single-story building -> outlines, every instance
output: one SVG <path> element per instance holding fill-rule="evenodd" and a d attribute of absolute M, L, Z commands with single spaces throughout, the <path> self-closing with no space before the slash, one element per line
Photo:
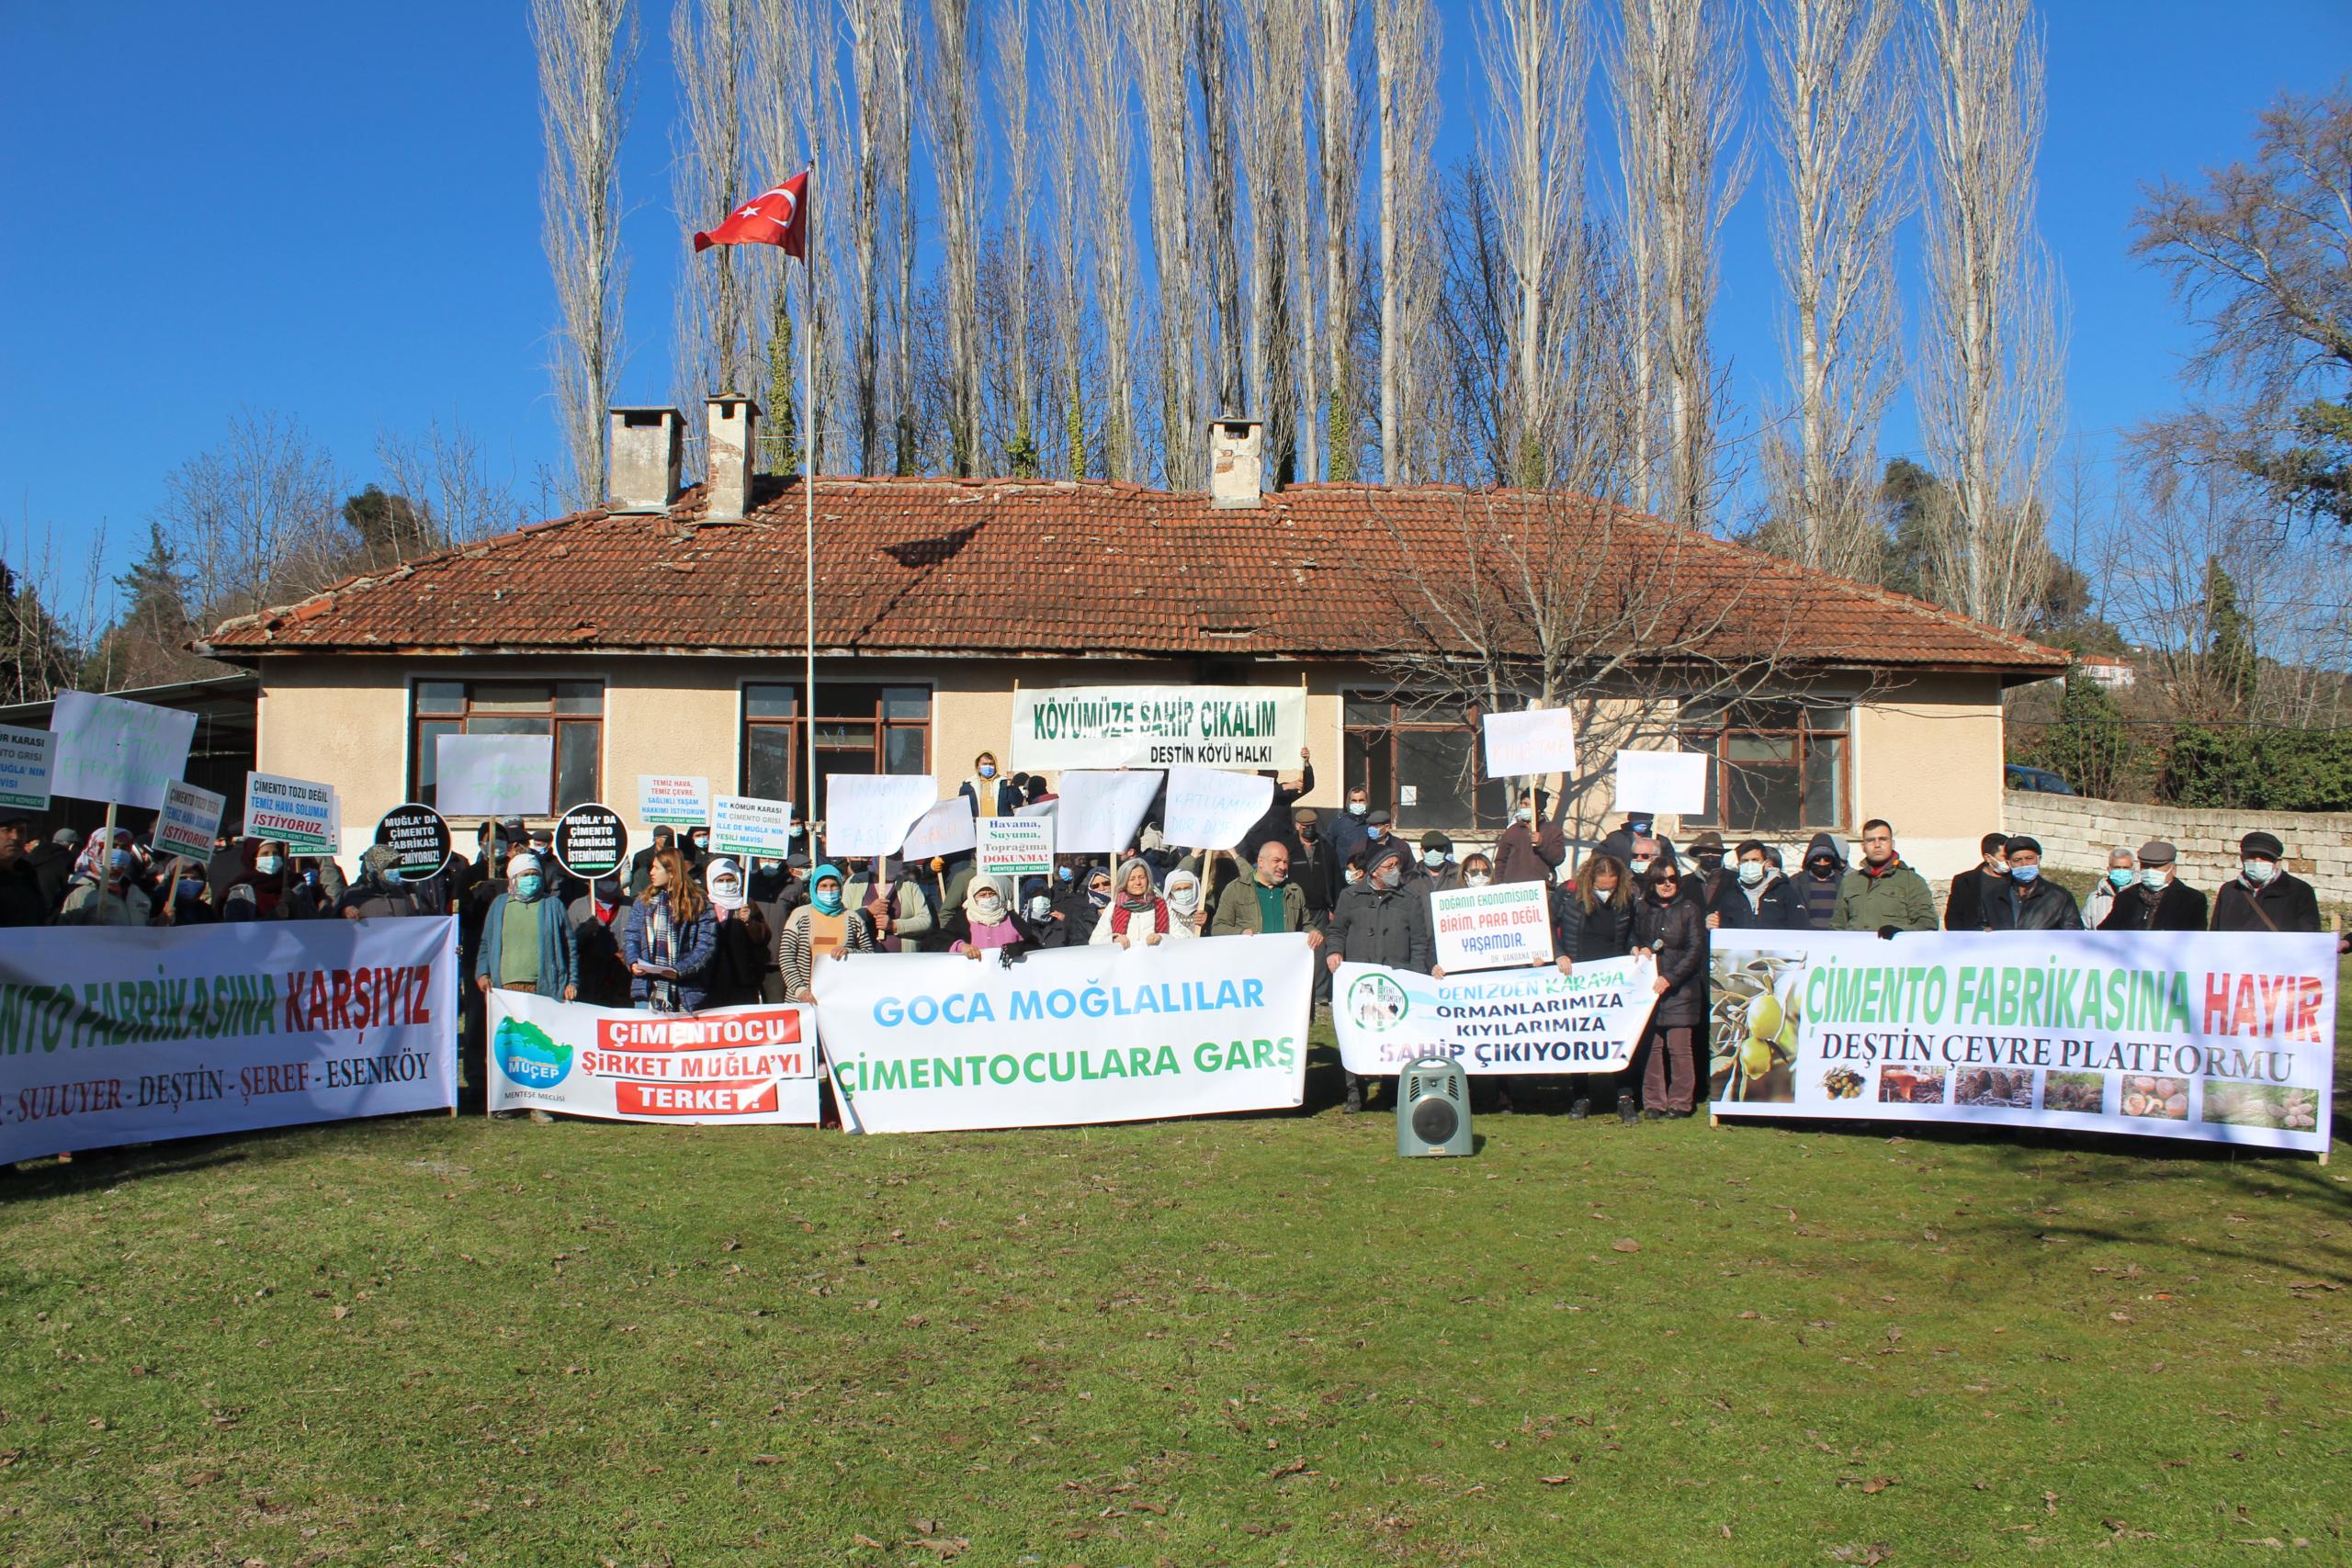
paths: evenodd
<path fill-rule="evenodd" d="M 453 732 L 553 735 L 556 807 L 599 798 L 636 821 L 639 774 L 703 774 L 717 791 L 799 801 L 811 745 L 820 773 L 933 773 L 948 795 L 984 750 L 1004 759 L 1017 688 L 1135 683 L 1304 685 L 1317 774 L 1307 803 L 1331 809 L 1357 782 L 1408 830 L 1490 836 L 1508 818 L 1505 786 L 1476 778 L 1478 674 L 1524 660 L 1651 718 L 1638 741 L 1709 753 L 1708 809 L 1660 823 L 1683 837 L 1703 823 L 1787 842 L 1887 816 L 1915 864 L 1940 875 L 1973 862 L 1977 838 L 2002 822 L 2003 689 L 2063 671 L 2066 656 L 1931 605 L 1644 517 L 1547 492 L 1315 483 L 1261 493 L 1254 423 L 1217 422 L 1210 492 L 1175 493 L 1103 481 L 820 477 L 815 488 L 816 713 L 803 700 L 803 482 L 751 474 L 755 405 L 725 397 L 709 402 L 710 479 L 681 486 L 682 417 L 674 409 L 615 410 L 607 504 L 336 584 L 300 602 L 220 624 L 200 650 L 259 674 L 259 768 L 334 784 L 354 855 L 389 808 L 435 797 L 434 741 Z M 1605 727 L 1578 720 L 1586 767 L 1606 785 Z M 1597 829 L 1606 789 L 1579 797 L 1582 830 Z"/>

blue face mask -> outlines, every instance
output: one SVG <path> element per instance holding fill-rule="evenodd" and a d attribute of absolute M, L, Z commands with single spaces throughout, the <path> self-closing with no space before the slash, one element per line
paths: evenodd
<path fill-rule="evenodd" d="M 995 777 L 997 770 L 993 763 L 987 763 L 979 766 L 978 771 L 979 776 L 984 779 L 991 779 Z"/>
<path fill-rule="evenodd" d="M 1066 866 L 1058 868 L 1057 874 L 1059 880 L 1066 883 L 1075 880 L 1073 869 Z"/>
<path fill-rule="evenodd" d="M 841 889 L 837 884 L 827 887 L 820 887 L 812 895 L 812 903 L 819 911 L 828 916 L 837 915 L 842 912 L 843 905 Z"/>
<path fill-rule="evenodd" d="M 2165 869 L 2161 867 L 2142 868 L 2137 876 L 2142 886 L 2151 891 L 2161 891 L 2165 884 Z"/>
<path fill-rule="evenodd" d="M 540 895 L 543 886 L 543 879 L 538 874 L 526 874 L 516 879 L 514 889 L 517 897 L 526 902 L 535 901 Z"/>
<path fill-rule="evenodd" d="M 2040 870 L 2039 864 L 2012 865 L 2009 870 L 2010 877 L 2020 884 L 2031 884 L 2039 879 Z"/>
<path fill-rule="evenodd" d="M 2120 889 L 2128 886 L 2134 880 L 2135 873 L 2132 868 L 2126 867 L 2109 868 L 2107 874 L 2109 882 L 2115 887 Z"/>
<path fill-rule="evenodd" d="M 196 901 L 199 899 L 206 885 L 201 880 L 182 880 L 177 886 L 176 896 L 182 901 Z"/>
<path fill-rule="evenodd" d="M 1377 841 L 1385 837 L 1385 828 L 1380 825 L 1372 825 L 1367 829 L 1367 836 L 1371 840 Z"/>

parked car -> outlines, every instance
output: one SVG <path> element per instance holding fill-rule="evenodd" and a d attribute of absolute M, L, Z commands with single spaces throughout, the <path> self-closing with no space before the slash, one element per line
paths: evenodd
<path fill-rule="evenodd" d="M 2018 764 L 2005 764 L 2005 780 L 2007 789 L 2072 795 L 2077 793 L 2061 775 L 2048 770 Z"/>

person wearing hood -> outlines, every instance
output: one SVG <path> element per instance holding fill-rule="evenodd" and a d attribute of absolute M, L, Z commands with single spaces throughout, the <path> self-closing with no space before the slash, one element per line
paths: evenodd
<path fill-rule="evenodd" d="M 413 917 L 438 914 L 426 885 L 404 883 L 394 874 L 399 854 L 387 844 L 372 844 L 360 857 L 360 882 L 347 888 L 337 903 L 337 912 L 345 919 Z"/>
<path fill-rule="evenodd" d="M 526 851 L 513 854 L 506 865 L 507 888 L 493 899 L 487 914 L 474 974 L 478 989 L 485 995 L 493 988 L 530 992 L 572 1001 L 578 998 L 578 957 L 573 930 L 560 901 L 552 897 L 540 861 Z"/>
<path fill-rule="evenodd" d="M 692 1013 L 706 1005 L 709 972 L 717 949 L 717 922 L 707 899 L 686 865 L 684 854 L 675 846 L 659 852 L 647 868 L 647 886 L 631 905 L 622 936 L 622 953 L 631 975 L 631 1004 L 640 1010 L 662 1013 Z M 834 872 L 836 899 L 840 874 Z"/>
<path fill-rule="evenodd" d="M 1501 884 L 1548 883 L 1557 868 L 1566 862 L 1567 849 L 1564 824 L 1568 795 L 1564 791 L 1559 798 L 1559 810 L 1547 818 L 1544 812 L 1548 795 L 1540 789 L 1532 789 L 1515 805 L 1510 824 L 1498 835 L 1494 852 L 1495 879 Z"/>
<path fill-rule="evenodd" d="M 963 904 L 949 916 L 942 931 L 948 951 L 978 961 L 994 955 L 1007 961 L 1023 956 L 1037 943 L 1034 933 L 1016 910 L 1001 877 L 976 875 L 969 882 Z"/>
<path fill-rule="evenodd" d="M 777 961 L 786 999 L 797 1002 L 812 1001 L 811 981 L 818 958 L 878 952 L 870 921 L 865 912 L 847 902 L 844 893 L 846 879 L 839 867 L 829 863 L 815 866 L 808 880 L 809 898 L 787 915 L 776 935 Z"/>
<path fill-rule="evenodd" d="M 126 928 L 148 926 L 153 916 L 153 902 L 138 882 L 136 857 L 126 842 L 107 850 L 100 844 L 101 855 L 87 858 L 86 869 L 78 872 L 65 898 L 57 924 Z"/>
<path fill-rule="evenodd" d="M 2040 845 L 2036 839 L 2021 835 L 2008 839 L 2006 852 L 2007 877 L 2003 885 L 1987 889 L 1984 906 L 1984 928 L 1993 931 L 2081 931 L 2082 918 L 2074 896 L 2065 888 L 2041 875 Z"/>
<path fill-rule="evenodd" d="M 1832 930 L 1847 869 L 1844 845 L 1832 835 L 1822 831 L 1810 840 L 1798 874 L 1791 879 L 1792 930 Z"/>
<path fill-rule="evenodd" d="M 1324 945 L 1326 969 L 1335 976 L 1341 964 L 1349 960 L 1442 976 L 1436 964 L 1429 900 L 1421 889 L 1406 887 L 1406 848 L 1388 839 L 1365 850 L 1366 878 L 1341 892 Z M 1345 1113 L 1362 1111 L 1365 1101 L 1365 1080 L 1362 1075 L 1347 1073 Z"/>
<path fill-rule="evenodd" d="M 159 888 L 157 924 L 184 928 L 219 923 L 220 917 L 211 905 L 202 866 L 193 861 L 179 861 L 170 888 Z"/>
<path fill-rule="evenodd" d="M 1945 906 L 1943 926 L 1946 931 L 1980 931 L 1985 929 L 1984 911 L 1988 892 L 2007 879 L 2006 848 L 2008 837 L 2001 832 L 1985 834 L 1980 840 L 1980 863 L 1956 874 L 1951 884 Z"/>
<path fill-rule="evenodd" d="M 2241 874 L 2222 886 L 2214 897 L 2211 929 L 2216 931 L 2269 932 L 2316 932 L 2322 929 L 2314 888 L 2285 869 L 2282 840 L 2267 831 L 2255 830 L 2241 839 Z"/>
<path fill-rule="evenodd" d="M 1128 948 L 1157 945 L 1165 941 L 1190 939 L 1197 934 L 1165 897 L 1154 889 L 1148 865 L 1140 858 L 1125 862 L 1114 883 L 1114 900 L 1096 925 L 1091 943 Z"/>
<path fill-rule="evenodd" d="M 2177 880 L 2176 866 L 2177 852 L 2173 843 L 2152 840 L 2140 847 L 2132 883 L 2116 893 L 2109 911 L 2096 928 L 2104 931 L 2199 931 L 2207 929 L 2208 901 L 2204 894 Z"/>
<path fill-rule="evenodd" d="M 704 882 L 716 921 L 715 944 L 705 1006 L 718 1008 L 752 1004 L 761 999 L 762 987 L 773 947 L 772 933 L 759 907 L 750 899 L 742 867 L 733 857 L 715 857 L 704 866 Z"/>
<path fill-rule="evenodd" d="M 1672 841 L 1655 829 L 1655 813 L 1645 809 L 1628 810 L 1620 825 L 1605 837 L 1599 847 L 1600 851 L 1623 862 L 1637 879 L 1646 874 L 1644 869 L 1634 864 L 1634 860 L 1661 860 L 1679 867 L 1679 861 Z M 1651 840 L 1654 845 L 1647 855 L 1636 854 L 1636 840 Z"/>
<path fill-rule="evenodd" d="M 937 922 L 922 884 L 907 871 L 899 854 L 878 857 L 851 875 L 843 893 L 848 903 L 865 911 L 878 944 L 886 952 L 922 953 Z"/>
<path fill-rule="evenodd" d="M 1091 863 L 1054 902 L 1051 929 L 1042 933 L 1040 945 L 1049 947 L 1090 945 L 1095 927 L 1113 900 L 1111 875 L 1107 866 Z"/>
<path fill-rule="evenodd" d="M 1162 896 L 1185 937 L 1202 935 L 1203 918 L 1202 884 L 1198 872 L 1181 867 L 1169 873 L 1162 889 Z"/>
<path fill-rule="evenodd" d="M 1681 897 L 1680 869 L 1664 862 L 1654 864 L 1641 885 L 1642 894 L 1635 908 L 1634 947 L 1653 953 L 1657 972 L 1652 985 L 1657 997 L 1641 1047 L 1641 1114 L 1644 1120 L 1690 1114 L 1699 1095 L 1692 1042 L 1703 1017 L 1705 938 L 1703 917 L 1695 902 Z"/>
<path fill-rule="evenodd" d="M 975 818 L 1007 818 L 1013 816 L 1023 800 L 1023 793 L 1013 781 L 1001 776 L 994 753 L 983 751 L 975 758 L 973 774 L 959 785 L 958 795 L 971 802 Z"/>
<path fill-rule="evenodd" d="M 44 919 L 52 918 L 60 909 L 74 874 L 82 835 L 70 827 L 61 827 L 45 841 L 28 850 L 26 858 L 37 877 L 44 906 Z M 216 899 L 225 891 L 225 883 L 216 883 L 213 890 Z"/>
<path fill-rule="evenodd" d="M 630 1005 L 630 971 L 620 946 L 628 899 L 616 874 L 596 878 L 588 890 L 571 901 L 566 912 L 572 928 L 578 962 L 577 981 L 580 1000 L 601 1008 L 626 1009 Z"/>
<path fill-rule="evenodd" d="M 1861 834 L 1862 866 L 1845 874 L 1837 897 L 1831 930 L 1871 932 L 1887 939 L 1901 931 L 1933 931 L 1939 928 L 1932 893 L 1924 878 L 1901 860 L 1895 850 L 1891 825 L 1882 818 L 1864 822 Z"/>

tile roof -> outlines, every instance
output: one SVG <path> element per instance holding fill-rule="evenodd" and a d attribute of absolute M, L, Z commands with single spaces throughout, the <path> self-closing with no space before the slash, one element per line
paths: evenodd
<path fill-rule="evenodd" d="M 2066 655 L 1919 601 L 1829 576 L 1661 521 L 1548 492 L 1332 484 L 1293 486 L 1252 510 L 1215 510 L 1206 497 L 1106 482 L 824 478 L 817 490 L 817 612 L 820 651 L 1368 658 L 1408 644 L 1534 646 L 1546 629 L 1622 640 L 1637 623 L 1644 646 L 1694 658 L 1988 670 L 2029 679 L 2064 671 Z M 803 495 L 793 481 L 766 481 L 744 521 L 703 524 L 701 490 L 690 489 L 666 516 L 584 512 L 336 584 L 307 599 L 222 623 L 205 646 L 231 660 L 274 653 L 610 650 L 786 653 L 801 646 Z"/>

